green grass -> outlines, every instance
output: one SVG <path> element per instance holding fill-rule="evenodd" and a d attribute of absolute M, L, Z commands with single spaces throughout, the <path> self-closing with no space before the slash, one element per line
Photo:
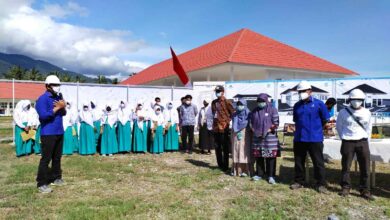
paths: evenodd
<path fill-rule="evenodd" d="M 289 144 L 283 154 L 284 158 L 278 158 L 278 184 L 273 186 L 264 181 L 254 182 L 246 178 L 231 177 L 216 169 L 215 155 L 189 155 L 178 153 L 166 153 L 162 155 L 140 154 L 117 155 L 112 158 L 96 156 L 64 156 L 62 160 L 63 176 L 68 185 L 54 188 L 54 193 L 46 195 L 37 193 L 35 178 L 40 157 L 33 155 L 26 157 L 16 158 L 13 146 L 7 143 L 1 143 L 0 151 L 0 219 L 324 219 L 333 212 L 341 219 L 390 219 L 390 188 L 389 184 L 390 174 L 389 164 L 378 163 L 376 168 L 377 172 L 377 188 L 372 191 L 377 199 L 370 203 L 357 196 L 357 190 L 353 191 L 354 195 L 344 199 L 337 195 L 339 188 L 337 184 L 340 176 L 340 164 L 337 160 L 327 166 L 327 178 L 329 182 L 330 195 L 320 195 L 310 187 L 297 191 L 292 191 L 288 188 L 293 176 L 293 167 L 291 145 Z M 358 175 L 352 174 L 353 184 L 357 187 Z M 291 138 L 287 138 L 287 144 L 291 142 Z"/>

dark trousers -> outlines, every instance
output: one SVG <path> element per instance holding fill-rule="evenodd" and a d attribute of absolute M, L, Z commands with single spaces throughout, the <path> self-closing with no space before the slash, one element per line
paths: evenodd
<path fill-rule="evenodd" d="M 360 186 L 359 186 L 361 190 L 369 190 L 369 179 L 370 157 L 370 153 L 369 146 L 367 140 L 363 140 L 351 141 L 343 140 L 342 143 L 340 152 L 342 156 L 342 172 L 341 183 L 340 183 L 343 188 L 351 188 L 350 169 L 355 153 L 356 157 L 359 164 L 360 174 Z"/>
<path fill-rule="evenodd" d="M 49 184 L 55 180 L 62 178 L 61 161 L 63 146 L 63 135 L 48 135 L 46 136 L 41 136 L 41 157 L 38 170 L 37 179 L 36 177 L 38 187 Z M 49 164 L 51 160 L 52 162 L 51 170 L 49 168 Z"/>
<path fill-rule="evenodd" d="M 276 158 L 263 158 L 261 157 L 256 159 L 256 170 L 257 176 L 261 176 L 274 177 L 276 176 Z"/>
<path fill-rule="evenodd" d="M 230 141 L 230 137 L 229 128 L 225 129 L 223 133 L 216 132 L 214 133 L 215 147 L 215 151 L 216 155 L 217 163 L 220 169 L 224 171 L 227 171 L 229 167 L 229 157 Z"/>
<path fill-rule="evenodd" d="M 182 126 L 182 131 L 181 136 L 183 147 L 183 149 L 187 150 L 191 152 L 192 150 L 194 138 L 194 126 L 192 125 L 188 125 L 190 126 Z M 188 143 L 187 140 L 187 136 L 188 138 Z"/>
<path fill-rule="evenodd" d="M 325 170 L 323 152 L 323 142 L 294 142 L 294 147 L 295 173 L 295 182 L 302 184 L 305 182 L 305 162 L 307 153 L 309 153 L 313 164 L 314 170 L 314 176 L 317 182 L 317 186 L 323 186 L 326 184 L 325 177 Z"/>
<path fill-rule="evenodd" d="M 207 125 L 201 125 L 203 126 L 198 126 L 200 127 L 199 132 L 199 148 L 203 151 L 207 150 L 210 151 L 213 145 L 213 132 L 207 129 Z"/>

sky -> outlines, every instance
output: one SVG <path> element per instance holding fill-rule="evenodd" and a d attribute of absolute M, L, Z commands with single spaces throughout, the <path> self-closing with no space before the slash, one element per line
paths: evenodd
<path fill-rule="evenodd" d="M 250 0 L 199 0 L 195 1 L 185 0 L 112 0 L 108 1 L 90 0 L 69 1 L 65 0 L 0 0 L 0 52 L 24 54 L 33 58 L 46 60 L 63 68 L 87 74 L 103 74 L 121 78 L 145 68 L 170 57 L 169 45 L 179 54 L 244 28 L 248 28 L 254 31 L 352 70 L 364 76 L 390 76 L 390 0 L 313 0 L 309 1 L 275 0 L 270 1 Z"/>

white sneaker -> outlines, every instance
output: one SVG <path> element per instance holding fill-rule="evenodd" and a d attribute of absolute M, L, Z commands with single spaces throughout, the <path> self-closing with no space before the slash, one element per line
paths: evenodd
<path fill-rule="evenodd" d="M 268 183 L 273 185 L 277 183 L 276 182 L 274 178 L 273 177 L 269 177 Z"/>
<path fill-rule="evenodd" d="M 252 179 L 254 181 L 258 181 L 262 179 L 261 177 L 256 175 L 257 176 L 253 176 Z"/>
<path fill-rule="evenodd" d="M 114 155 L 113 154 L 109 154 L 110 157 Z"/>
<path fill-rule="evenodd" d="M 45 185 L 38 187 L 38 191 L 41 193 L 51 193 L 52 191 L 52 189 L 46 185 Z"/>

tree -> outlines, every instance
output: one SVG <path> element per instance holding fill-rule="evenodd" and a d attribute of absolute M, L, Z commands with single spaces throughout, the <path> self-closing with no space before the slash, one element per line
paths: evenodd
<path fill-rule="evenodd" d="M 8 72 L 4 74 L 5 78 L 8 79 L 12 79 L 21 80 L 26 79 L 26 71 L 25 69 L 20 67 L 21 66 L 14 66 L 10 68 Z"/>
<path fill-rule="evenodd" d="M 28 72 L 28 79 L 30 80 L 37 81 L 42 79 L 40 78 L 43 78 L 39 72 L 39 70 L 38 70 L 34 67 L 29 71 Z"/>
<path fill-rule="evenodd" d="M 118 78 L 114 78 L 112 81 L 112 84 L 118 84 L 119 83 Z"/>
<path fill-rule="evenodd" d="M 107 84 L 107 78 L 106 77 L 102 75 L 98 75 L 97 82 L 100 84 Z"/>

